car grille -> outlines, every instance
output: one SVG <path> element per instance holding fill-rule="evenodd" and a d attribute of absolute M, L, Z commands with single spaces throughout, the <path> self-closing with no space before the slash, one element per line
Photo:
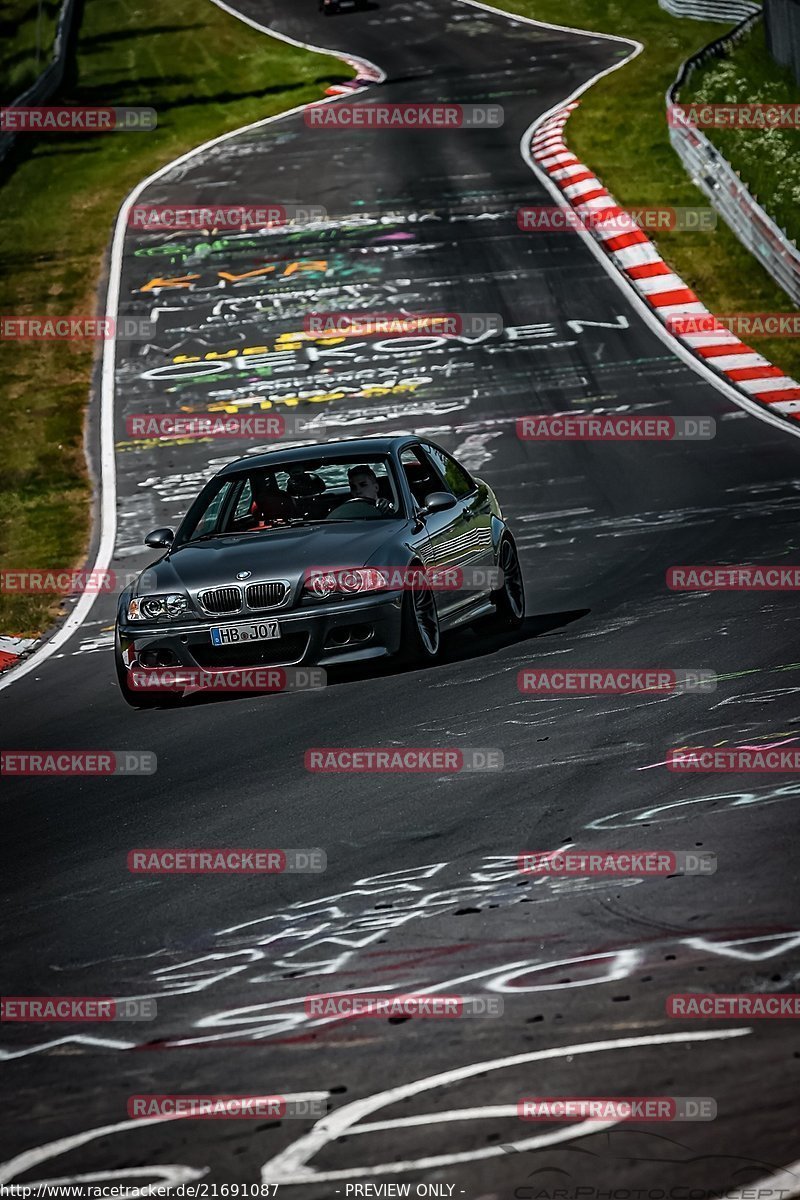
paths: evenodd
<path fill-rule="evenodd" d="M 218 614 L 238 612 L 242 606 L 241 590 L 237 587 L 224 587 L 203 592 L 199 596 L 200 603 L 208 612 Z"/>
<path fill-rule="evenodd" d="M 245 593 L 247 605 L 252 609 L 267 609 L 280 606 L 285 599 L 289 589 L 283 581 L 272 581 L 247 586 Z"/>
<path fill-rule="evenodd" d="M 252 667 L 266 665 L 287 665 L 299 661 L 305 653 L 308 643 L 308 634 L 294 634 L 274 640 L 218 647 L 209 643 L 190 646 L 190 652 L 200 667 L 219 669 L 226 667 Z"/>

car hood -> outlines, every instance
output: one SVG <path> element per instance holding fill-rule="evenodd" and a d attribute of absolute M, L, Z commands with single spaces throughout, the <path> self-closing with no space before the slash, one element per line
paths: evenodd
<path fill-rule="evenodd" d="M 403 534 L 408 526 L 404 523 L 380 521 L 314 525 L 211 539 L 195 544 L 187 544 L 172 552 L 141 574 L 134 590 L 135 595 L 156 591 L 175 590 L 195 593 L 201 589 L 237 583 L 237 573 L 250 571 L 249 582 L 281 578 L 297 583 L 309 568 L 326 568 L 363 565 L 384 546 Z"/>

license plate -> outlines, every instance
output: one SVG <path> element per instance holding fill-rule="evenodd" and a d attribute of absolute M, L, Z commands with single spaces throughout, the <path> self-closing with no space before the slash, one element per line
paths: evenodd
<path fill-rule="evenodd" d="M 268 621 L 256 622 L 246 625 L 228 625 L 211 629 L 211 638 L 214 646 L 225 646 L 247 642 L 277 639 L 281 636 L 279 623 L 276 619 Z"/>

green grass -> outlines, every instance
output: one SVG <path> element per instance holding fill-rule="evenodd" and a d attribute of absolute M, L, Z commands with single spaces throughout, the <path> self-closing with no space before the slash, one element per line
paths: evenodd
<path fill-rule="evenodd" d="M 655 0 L 498 0 L 506 10 L 545 21 L 635 38 L 646 47 L 636 59 L 592 86 L 567 124 L 567 144 L 592 168 L 621 204 L 632 208 L 640 205 L 707 206 L 709 202 L 691 183 L 668 139 L 664 95 L 685 59 L 729 29 L 729 25 L 674 18 L 659 8 Z M 654 238 L 664 258 L 714 312 L 794 312 L 790 300 L 720 219 L 715 231 L 707 233 L 664 231 Z M 800 349 L 795 338 L 751 338 L 749 343 L 790 375 L 800 379 Z"/>
<path fill-rule="evenodd" d="M 0 102 L 7 103 L 16 98 L 31 85 L 48 64 L 51 58 L 61 0 L 10 0 L 3 0 L 0 16 Z"/>
<path fill-rule="evenodd" d="M 188 149 L 219 134 L 321 96 L 330 83 L 350 75 L 338 60 L 293 48 L 257 32 L 209 2 L 164 7 L 158 0 L 86 0 L 79 44 L 76 86 L 59 100 L 74 104 L 151 106 L 158 110 L 158 128 L 150 133 L 42 136 L 27 145 L 0 189 L 0 311 L 17 315 L 94 313 L 102 260 L 120 203 L 138 180 Z M 88 546 L 91 490 L 87 477 L 82 436 L 94 351 L 90 343 L 0 342 L 3 436 L 0 448 L 0 566 L 8 570 L 82 565 Z M 37 635 L 51 623 L 57 608 L 51 597 L 0 595 L 0 633 Z"/>
<path fill-rule="evenodd" d="M 751 191 L 774 220 L 796 243 L 800 237 L 800 129 L 733 130 L 705 130 L 707 135 L 737 170 Z M 693 74 L 682 98 L 704 102 L 797 102 L 798 86 L 791 71 L 775 63 L 767 53 L 763 23 L 759 22 L 733 49 L 729 56 L 712 60 Z"/>

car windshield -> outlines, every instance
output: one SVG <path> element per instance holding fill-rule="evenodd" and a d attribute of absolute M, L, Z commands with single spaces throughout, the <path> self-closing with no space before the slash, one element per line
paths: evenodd
<path fill-rule="evenodd" d="M 402 499 L 390 461 L 386 458 L 327 459 L 318 457 L 276 464 L 215 479 L 201 492 L 178 531 L 176 542 L 180 543 L 314 523 L 351 522 L 400 519 L 404 517 Z"/>

